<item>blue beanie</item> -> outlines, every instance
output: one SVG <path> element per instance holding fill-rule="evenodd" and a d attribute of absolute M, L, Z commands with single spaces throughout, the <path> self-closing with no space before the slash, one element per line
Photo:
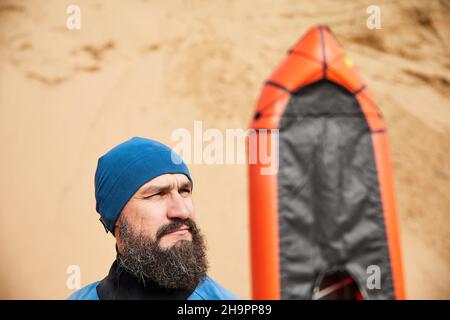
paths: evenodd
<path fill-rule="evenodd" d="M 192 181 L 189 171 L 186 165 L 178 155 L 167 146 L 156 141 L 139 137 L 135 137 L 115 147 L 98 159 L 95 181 L 96 210 L 101 216 L 100 220 L 103 224 L 107 232 L 114 230 L 114 225 L 124 206 L 140 187 L 152 179 L 161 175 L 171 173 L 178 173 L 185 174 Z"/>

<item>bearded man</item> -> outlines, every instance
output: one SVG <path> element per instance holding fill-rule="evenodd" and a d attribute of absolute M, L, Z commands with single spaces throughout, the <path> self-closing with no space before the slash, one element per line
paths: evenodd
<path fill-rule="evenodd" d="M 193 184 L 188 168 L 178 155 L 168 147 L 154 140 L 135 137 L 113 148 L 98 160 L 95 181 L 96 209 L 107 232 L 111 232 L 115 236 L 117 256 L 110 269 L 109 273 L 103 280 L 94 282 L 71 295 L 69 299 L 95 300 L 128 299 L 177 299 L 200 300 L 237 299 L 237 297 L 206 275 L 208 267 L 204 238 L 196 223 L 196 217 L 191 195 Z"/>

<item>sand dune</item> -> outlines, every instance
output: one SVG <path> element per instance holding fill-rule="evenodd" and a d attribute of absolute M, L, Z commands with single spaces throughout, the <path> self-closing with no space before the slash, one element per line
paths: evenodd
<path fill-rule="evenodd" d="M 151 137 L 171 145 L 170 134 L 176 128 L 193 129 L 193 120 L 203 120 L 204 127 L 227 128 L 247 128 L 263 82 L 278 64 L 286 52 L 311 25 L 322 23 L 330 26 L 374 94 L 386 121 L 390 141 L 401 224 L 408 298 L 450 298 L 450 227 L 448 223 L 450 206 L 450 54 L 450 6 L 448 1 L 380 1 L 382 30 L 368 30 L 366 9 L 373 1 L 258 1 L 258 5 L 253 1 L 77 1 L 81 9 L 81 29 L 70 31 L 65 27 L 67 2 L 54 0 L 45 2 L 0 0 L 0 130 L 2 153 L 0 164 L 0 233 L 2 264 L 0 271 L 0 298 L 65 298 L 71 291 L 66 288 L 66 268 L 70 265 L 80 265 L 83 284 L 103 278 L 114 256 L 113 238 L 105 234 L 95 212 L 93 189 L 93 176 L 98 156 L 120 141 L 136 135 Z M 212 277 L 243 298 L 250 298 L 248 240 L 246 167 L 242 165 L 207 166 L 193 164 L 192 171 L 195 182 L 195 201 L 200 221 L 209 243 Z"/>

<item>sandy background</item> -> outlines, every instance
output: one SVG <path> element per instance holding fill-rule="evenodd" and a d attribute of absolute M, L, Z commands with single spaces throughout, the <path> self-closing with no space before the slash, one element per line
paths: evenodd
<path fill-rule="evenodd" d="M 286 52 L 311 25 L 319 23 L 329 24 L 373 92 L 387 123 L 393 162 L 402 234 L 408 298 L 450 298 L 450 194 L 450 35 L 450 2 L 446 1 L 175 1 L 20 1 L 0 0 L 0 126 L 1 148 L 0 169 L 0 298 L 62 299 L 72 292 L 66 288 L 66 268 L 70 265 L 80 265 L 83 285 L 104 277 L 115 254 L 113 237 L 105 234 L 95 211 L 93 179 L 97 158 L 114 145 L 135 135 L 150 137 L 172 145 L 170 134 L 176 128 L 193 129 L 193 120 L 203 120 L 204 128 L 246 128 L 251 118 L 262 84 L 284 56 Z M 192 165 L 191 169 L 195 183 L 194 198 L 199 219 L 208 240 L 212 277 L 243 298 L 250 298 L 246 167 L 242 165 Z M 81 30 L 69 31 L 66 27 L 66 9 L 69 4 L 78 4 L 81 9 Z M 382 30 L 368 30 L 366 9 L 372 3 L 381 7 Z"/>

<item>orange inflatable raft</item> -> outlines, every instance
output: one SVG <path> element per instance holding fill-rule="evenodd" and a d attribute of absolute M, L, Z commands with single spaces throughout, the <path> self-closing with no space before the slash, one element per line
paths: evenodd
<path fill-rule="evenodd" d="M 249 192 L 252 290 L 254 299 L 405 299 L 398 226 L 390 160 L 384 122 L 373 98 L 360 76 L 327 26 L 312 27 L 294 46 L 263 87 L 251 125 L 253 135 L 249 139 L 249 148 L 256 148 L 257 160 L 249 164 Z M 267 163 L 261 160 L 261 140 L 268 154 L 277 164 L 276 172 L 263 173 Z"/>

